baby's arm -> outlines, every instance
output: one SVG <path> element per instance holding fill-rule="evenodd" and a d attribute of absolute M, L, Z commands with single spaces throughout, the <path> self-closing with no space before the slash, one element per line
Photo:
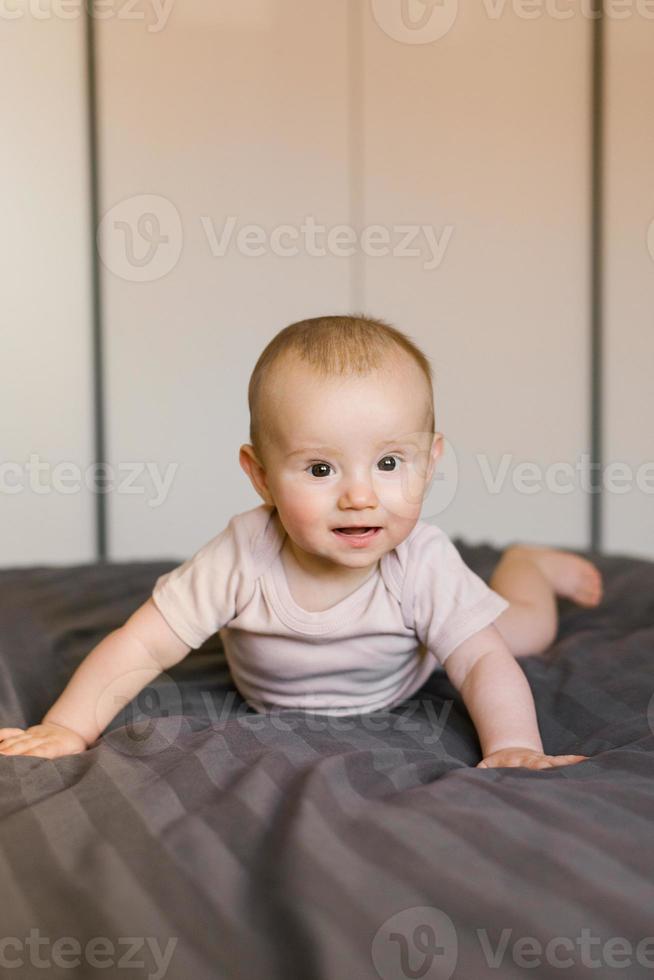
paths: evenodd
<path fill-rule="evenodd" d="M 478 733 L 483 757 L 479 767 L 507 767 L 520 766 L 537 769 L 577 763 L 588 757 L 577 755 L 545 756 L 538 726 L 535 706 L 527 679 L 496 627 L 491 625 L 479 631 L 461 644 L 445 659 L 444 668 L 450 680 L 460 692 Z"/>
<path fill-rule="evenodd" d="M 131 700 L 158 675 L 183 659 L 191 649 L 170 628 L 150 597 L 124 624 L 104 638 L 87 656 L 77 668 L 65 689 L 43 718 L 42 723 L 25 729 L 0 728 L 0 755 L 32 755 L 53 758 L 57 756 L 82 752 L 94 742 L 122 707 Z"/>

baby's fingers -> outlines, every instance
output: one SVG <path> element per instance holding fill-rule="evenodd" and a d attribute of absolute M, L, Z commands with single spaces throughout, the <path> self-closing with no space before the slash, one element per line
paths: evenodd
<path fill-rule="evenodd" d="M 43 739 L 24 733 L 20 735 L 14 736 L 0 743 L 0 755 L 27 755 L 34 754 L 34 749 L 44 743 Z"/>
<path fill-rule="evenodd" d="M 550 756 L 548 757 L 553 767 L 575 764 L 586 760 L 590 757 L 583 755 L 562 755 L 558 756 Z"/>
<path fill-rule="evenodd" d="M 25 733 L 25 729 L 17 728 L 10 728 L 0 728 L 0 742 L 5 740 L 9 736 L 14 735 L 22 735 Z"/>
<path fill-rule="evenodd" d="M 24 735 L 17 735 L 4 740 L 0 744 L 0 754 L 8 755 L 9 754 L 16 754 L 17 749 L 18 749 L 31 741 L 30 738 L 26 739 Z"/>
<path fill-rule="evenodd" d="M 563 755 L 561 756 L 543 756 L 537 759 L 527 762 L 527 766 L 532 769 L 542 770 L 544 769 L 570 765 L 578 763 L 588 758 L 587 756 L 569 755 Z"/>
<path fill-rule="evenodd" d="M 43 758 L 53 758 L 60 754 L 57 750 L 56 746 L 46 740 L 38 739 L 26 739 L 19 742 L 8 751 L 0 752 L 0 754 L 15 756 L 19 755 L 26 756 L 33 756 Z"/>

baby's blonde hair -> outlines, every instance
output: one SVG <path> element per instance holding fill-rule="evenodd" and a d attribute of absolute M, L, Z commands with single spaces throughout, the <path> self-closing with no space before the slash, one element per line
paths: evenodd
<path fill-rule="evenodd" d="M 363 315 L 343 316 L 334 315 L 311 318 L 293 323 L 279 331 L 262 351 L 251 374 L 248 389 L 248 400 L 250 415 L 250 441 L 259 460 L 263 462 L 262 448 L 272 432 L 265 410 L 265 384 L 274 366 L 283 356 L 295 355 L 322 376 L 365 375 L 383 366 L 386 359 L 399 348 L 412 357 L 424 374 L 428 389 L 429 405 L 428 431 L 433 432 L 435 424 L 433 389 L 433 372 L 429 359 L 408 336 L 384 321 Z"/>

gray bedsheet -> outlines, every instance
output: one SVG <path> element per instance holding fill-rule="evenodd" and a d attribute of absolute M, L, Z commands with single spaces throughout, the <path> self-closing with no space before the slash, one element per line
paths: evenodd
<path fill-rule="evenodd" d="M 407 978 L 654 977 L 654 762 L 652 733 L 654 673 L 654 563 L 618 556 L 597 559 L 605 577 L 606 597 L 600 608 L 589 612 L 562 601 L 560 637 L 547 654 L 522 662 L 534 693 L 546 752 L 591 754 L 588 763 L 545 771 L 473 768 L 480 758 L 478 741 L 459 696 L 440 668 L 409 703 L 364 717 L 332 719 L 297 711 L 257 715 L 241 699 L 230 680 L 218 636 L 143 691 L 86 753 L 54 760 L 0 756 L 0 975 L 10 978 L 50 977 L 287 980 L 403 980 Z M 145 600 L 157 576 L 175 565 L 171 561 L 6 570 L 0 572 L 0 726 L 38 723 L 87 651 Z M 499 554 L 494 548 L 454 539 L 464 558 L 486 581 Z"/>

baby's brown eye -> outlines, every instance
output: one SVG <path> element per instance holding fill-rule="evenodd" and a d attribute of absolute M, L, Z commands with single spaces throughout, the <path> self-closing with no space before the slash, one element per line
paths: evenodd
<path fill-rule="evenodd" d="M 388 461 L 396 462 L 396 457 L 392 456 L 386 456 L 380 461 L 380 465 L 385 462 Z M 390 468 L 386 468 L 385 471 L 388 472 L 393 472 L 397 466 L 394 465 Z"/>
<path fill-rule="evenodd" d="M 328 464 L 320 463 L 312 464 L 311 463 L 310 470 L 313 476 L 323 476 L 327 475 L 324 470 L 329 470 L 330 468 Z M 314 471 L 322 468 L 322 472 L 318 473 L 314 472 Z"/>

